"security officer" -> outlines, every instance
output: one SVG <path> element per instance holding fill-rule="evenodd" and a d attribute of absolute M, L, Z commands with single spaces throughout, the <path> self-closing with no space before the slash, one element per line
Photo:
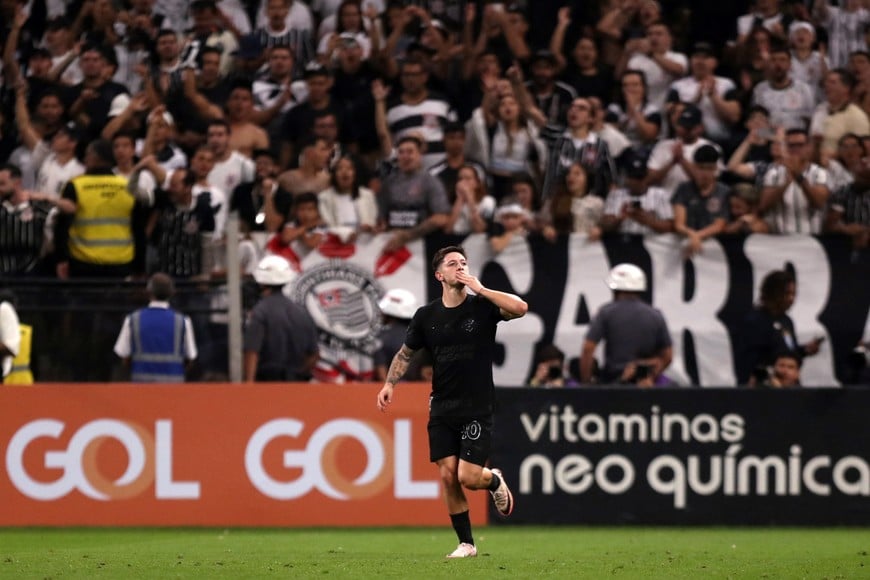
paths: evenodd
<path fill-rule="evenodd" d="M 657 377 L 668 367 L 672 359 L 672 343 L 666 322 L 661 312 L 643 301 L 643 294 L 647 289 L 646 276 L 642 269 L 632 264 L 623 263 L 612 268 L 605 282 L 613 292 L 613 301 L 603 306 L 596 314 L 591 322 L 583 344 L 580 363 L 581 383 L 591 382 L 594 365 L 594 353 L 597 345 L 601 340 L 605 340 L 605 360 L 597 382 L 606 384 L 625 383 L 645 387 L 653 386 Z"/>
<path fill-rule="evenodd" d="M 388 290 L 378 304 L 383 316 L 384 326 L 379 334 L 380 348 L 373 354 L 373 360 L 375 367 L 375 377 L 377 381 L 385 381 L 391 359 L 401 347 L 407 334 L 407 329 L 411 319 L 419 306 L 416 296 L 408 290 L 400 288 Z M 412 381 L 420 380 L 420 370 L 423 360 L 423 350 L 415 355 L 403 379 Z"/>
<path fill-rule="evenodd" d="M 147 307 L 136 311 L 126 317 L 113 350 L 131 369 L 131 381 L 137 382 L 184 383 L 186 364 L 198 356 L 192 324 L 190 318 L 175 311 L 169 305 L 169 300 L 174 293 L 174 285 L 172 279 L 164 273 L 155 273 L 149 280 L 147 287 L 151 300 Z"/>
<path fill-rule="evenodd" d="M 282 293 L 282 288 L 294 280 L 295 274 L 287 260 L 280 256 L 270 255 L 260 261 L 253 275 L 260 288 L 261 298 L 249 314 L 244 335 L 244 374 L 246 382 L 263 381 L 294 381 L 307 380 L 319 356 L 317 327 L 305 308 L 294 302 Z"/>
<path fill-rule="evenodd" d="M 34 377 L 30 365 L 31 357 L 32 335 L 32 326 L 21 323 L 19 324 L 20 334 L 20 344 L 18 354 L 13 358 L 12 362 L 11 371 L 3 380 L 3 385 L 32 385 L 34 382 Z"/>
<path fill-rule="evenodd" d="M 71 214 L 65 214 L 59 220 L 56 240 L 59 256 L 57 272 L 59 278 L 83 276 L 102 277 L 124 277 L 131 274 L 135 253 L 134 211 L 137 207 L 137 199 L 127 190 L 127 178 L 112 173 L 114 161 L 111 144 L 105 140 L 96 140 L 88 145 L 85 155 L 85 174 L 70 180 L 63 190 L 62 197 L 70 202 L 75 211 Z"/>

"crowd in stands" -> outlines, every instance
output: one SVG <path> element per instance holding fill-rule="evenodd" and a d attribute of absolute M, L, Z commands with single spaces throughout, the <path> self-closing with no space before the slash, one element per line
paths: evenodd
<path fill-rule="evenodd" d="M 610 233 L 682 236 L 687 257 L 702 251 L 704 239 L 723 234 L 841 234 L 849 237 L 856 253 L 866 250 L 870 235 L 870 1 L 764 0 L 706 3 L 677 0 L 522 1 L 515 3 L 445 0 L 0 0 L 3 52 L 0 97 L 0 276 L 124 278 L 162 272 L 177 280 L 217 279 L 236 266 L 248 276 L 263 253 L 308 252 L 334 232 L 345 242 L 360 234 L 388 232 L 387 252 L 438 230 L 456 234 L 486 233 L 494 253 L 504 250 L 516 236 L 539 235 L 549 240 L 579 232 L 594 240 Z M 225 264 L 226 226 L 230 212 L 239 212 L 243 265 Z M 251 243 L 248 232 L 264 232 L 265 248 Z"/>

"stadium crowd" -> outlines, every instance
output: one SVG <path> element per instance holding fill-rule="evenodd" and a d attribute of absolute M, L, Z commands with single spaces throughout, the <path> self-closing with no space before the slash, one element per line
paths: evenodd
<path fill-rule="evenodd" d="M 436 231 L 456 234 L 485 233 L 498 254 L 516 237 L 585 234 L 592 240 L 613 233 L 653 236 L 670 233 L 683 237 L 686 257 L 701 251 L 705 238 L 730 234 L 810 235 L 828 233 L 849 236 L 854 253 L 866 253 L 870 232 L 870 1 L 763 0 L 716 3 L 644 0 L 477 2 L 462 0 L 153 0 L 0 0 L 4 42 L 0 111 L 0 277 L 100 278 L 116 280 L 162 272 L 179 282 L 222 278 L 234 266 L 251 278 L 263 254 L 305 255 L 333 233 L 345 241 L 361 233 L 389 232 L 388 252 Z M 240 218 L 239 264 L 225 264 L 226 225 L 231 211 Z M 248 234 L 258 232 L 269 241 L 261 247 Z M 544 363 L 535 381 L 546 383 Z"/>

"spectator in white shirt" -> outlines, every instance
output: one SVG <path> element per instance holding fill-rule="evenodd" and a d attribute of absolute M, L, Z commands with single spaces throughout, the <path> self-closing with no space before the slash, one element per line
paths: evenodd
<path fill-rule="evenodd" d="M 759 208 L 759 212 L 765 217 L 772 233 L 785 234 L 821 234 L 823 211 L 830 195 L 828 172 L 811 161 L 812 149 L 807 132 L 802 129 L 791 129 L 786 132 L 785 141 L 785 149 L 781 162 L 770 167 L 765 175 Z"/>
<path fill-rule="evenodd" d="M 255 165 L 252 160 L 239 152 L 231 149 L 229 145 L 230 141 L 230 124 L 223 120 L 214 120 L 209 123 L 207 130 L 207 145 L 214 155 L 214 165 L 208 176 L 208 182 L 226 192 L 232 192 L 240 184 L 253 182 L 255 178 Z"/>
<path fill-rule="evenodd" d="M 671 84 L 685 75 L 688 70 L 688 59 L 684 54 L 672 51 L 672 37 L 668 26 L 660 21 L 647 26 L 645 38 L 628 40 L 623 56 L 624 68 L 642 71 L 646 77 L 648 101 L 660 110 L 664 109 L 668 92 Z"/>
<path fill-rule="evenodd" d="M 814 91 L 803 81 L 795 80 L 791 77 L 792 59 L 790 50 L 784 42 L 774 41 L 771 46 L 767 69 L 766 80 L 756 85 L 752 94 L 752 104 L 762 106 L 769 112 L 771 126 L 787 128 L 806 128 L 815 104 Z"/>
<path fill-rule="evenodd" d="M 739 121 L 742 113 L 735 83 L 731 79 L 714 75 L 718 63 L 713 46 L 705 42 L 698 42 L 693 47 L 690 60 L 691 75 L 673 83 L 667 99 L 669 104 L 680 102 L 695 104 L 701 110 L 705 136 L 721 145 L 732 139 L 731 126 Z"/>

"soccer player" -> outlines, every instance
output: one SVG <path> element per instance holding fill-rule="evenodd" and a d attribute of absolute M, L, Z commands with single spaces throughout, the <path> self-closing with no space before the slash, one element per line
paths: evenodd
<path fill-rule="evenodd" d="M 509 516 L 513 509 L 513 497 L 499 469 L 485 468 L 491 444 L 494 391 L 492 369 L 497 322 L 525 316 L 529 305 L 517 296 L 484 287 L 478 279 L 469 273 L 465 250 L 460 246 L 448 246 L 437 251 L 432 262 L 435 277 L 442 285 L 442 297 L 420 308 L 413 316 L 403 344 L 393 359 L 377 401 L 378 408 L 383 412 L 392 401 L 394 388 L 407 369 L 412 357 L 417 350 L 425 348 L 431 353 L 433 364 L 432 393 L 430 399 L 430 417 L 428 425 L 430 460 L 438 466 L 449 514 L 460 543 L 448 558 L 475 557 L 477 552 L 472 535 L 465 490 L 489 489 L 499 514 Z"/>

